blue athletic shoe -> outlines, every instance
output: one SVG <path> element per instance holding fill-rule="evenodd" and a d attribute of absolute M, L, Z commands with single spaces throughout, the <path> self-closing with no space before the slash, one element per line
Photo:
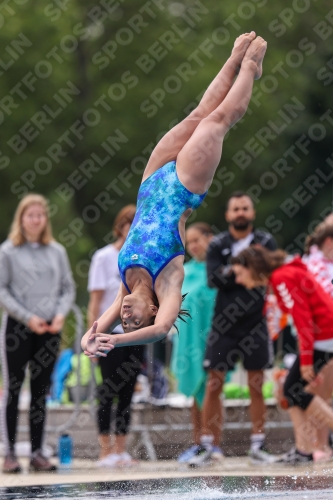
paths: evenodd
<path fill-rule="evenodd" d="M 199 445 L 193 445 L 182 453 L 177 459 L 178 463 L 187 463 L 190 459 L 194 457 L 199 448 Z"/>
<path fill-rule="evenodd" d="M 210 465 L 217 463 L 222 461 L 224 457 L 222 450 L 216 446 L 212 446 L 208 447 L 202 444 L 197 449 L 194 456 L 190 459 L 189 459 L 187 463 L 189 467 L 198 467 Z"/>

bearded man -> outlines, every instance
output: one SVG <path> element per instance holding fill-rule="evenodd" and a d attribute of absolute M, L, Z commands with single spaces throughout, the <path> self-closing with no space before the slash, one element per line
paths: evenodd
<path fill-rule="evenodd" d="M 198 466 L 206 464 L 214 460 L 214 451 L 220 446 L 223 426 L 221 393 L 227 371 L 234 369 L 235 363 L 240 360 L 248 374 L 248 384 L 251 401 L 250 412 L 252 423 L 251 445 L 249 455 L 252 463 L 265 463 L 273 461 L 273 457 L 266 450 L 264 441 L 265 407 L 262 391 L 264 376 L 264 369 L 270 367 L 272 360 L 272 350 L 263 313 L 264 297 L 265 289 L 248 290 L 244 287 L 235 283 L 235 278 L 229 264 L 230 258 L 253 244 L 259 244 L 270 250 L 275 250 L 277 246 L 271 234 L 254 228 L 255 212 L 252 199 L 244 192 L 238 191 L 232 194 L 227 203 L 225 217 L 228 224 L 228 230 L 216 235 L 212 240 L 207 253 L 207 262 L 208 284 L 218 290 L 211 330 L 207 340 L 204 367 L 208 372 L 208 378 L 202 415 L 202 431 L 201 444 L 196 454 L 189 462 L 189 466 Z"/>

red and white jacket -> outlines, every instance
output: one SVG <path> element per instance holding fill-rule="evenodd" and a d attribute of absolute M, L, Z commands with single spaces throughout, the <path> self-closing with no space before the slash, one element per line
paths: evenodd
<path fill-rule="evenodd" d="M 322 252 L 317 246 L 314 245 L 310 247 L 310 251 L 309 255 L 304 255 L 302 258 L 308 269 L 315 277 L 317 281 L 321 284 L 322 288 L 333 297 L 333 287 L 331 281 L 333 276 L 331 276 L 332 273 L 330 267 L 332 266 L 332 262 L 325 257 Z"/>
<path fill-rule="evenodd" d="M 313 357 L 314 343 L 318 341 L 325 341 L 333 339 L 333 299 L 328 295 L 310 272 L 299 256 L 294 259 L 278 268 L 273 272 L 269 281 L 269 285 L 277 297 L 278 305 L 282 311 L 291 315 L 298 333 L 299 341 L 300 361 L 302 365 L 309 365 L 313 364 Z"/>

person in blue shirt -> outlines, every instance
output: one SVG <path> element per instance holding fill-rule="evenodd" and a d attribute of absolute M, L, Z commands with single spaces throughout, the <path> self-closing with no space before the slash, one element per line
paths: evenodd
<path fill-rule="evenodd" d="M 165 337 L 179 315 L 183 313 L 181 291 L 184 278 L 184 243 L 185 223 L 192 211 L 199 207 L 212 183 L 215 171 L 221 159 L 223 139 L 232 126 L 242 118 L 246 111 L 252 94 L 253 81 L 261 77 L 263 60 L 268 44 L 252 31 L 237 38 L 230 57 L 208 88 L 196 109 L 186 118 L 167 133 L 156 146 L 145 169 L 137 200 L 137 212 L 127 238 L 119 254 L 118 263 L 122 283 L 115 301 L 84 336 L 81 345 L 88 356 L 103 356 L 113 347 L 154 342 Z M 102 334 L 117 320 L 121 321 L 125 333 L 111 337 Z M 239 70 L 235 84 L 234 79 Z"/>

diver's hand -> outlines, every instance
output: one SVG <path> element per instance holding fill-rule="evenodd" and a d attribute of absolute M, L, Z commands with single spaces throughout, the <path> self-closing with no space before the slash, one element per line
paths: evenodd
<path fill-rule="evenodd" d="M 89 358 L 106 357 L 108 352 L 110 352 L 114 347 L 112 340 L 110 335 L 103 333 L 97 333 L 98 323 L 95 321 L 92 327 L 84 352 Z"/>

